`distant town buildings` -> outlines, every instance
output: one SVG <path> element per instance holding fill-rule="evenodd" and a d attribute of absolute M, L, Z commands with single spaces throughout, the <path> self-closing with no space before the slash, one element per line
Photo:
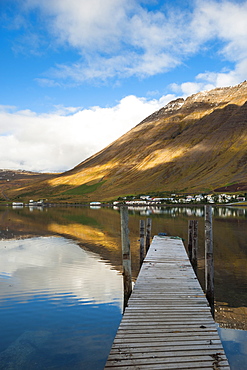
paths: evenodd
<path fill-rule="evenodd" d="M 186 196 L 173 194 L 169 197 L 153 197 L 149 195 L 140 195 L 137 200 L 136 196 L 130 197 L 130 196 L 122 198 L 117 201 L 113 202 L 113 205 L 116 205 L 120 203 L 123 203 L 127 205 L 149 205 L 172 204 L 227 204 L 231 203 L 236 202 L 246 201 L 247 196 L 240 195 L 218 194 L 204 194 L 188 195 Z"/>

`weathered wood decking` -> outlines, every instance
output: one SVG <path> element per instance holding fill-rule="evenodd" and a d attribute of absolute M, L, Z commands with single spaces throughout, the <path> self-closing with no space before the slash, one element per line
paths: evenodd
<path fill-rule="evenodd" d="M 216 325 L 211 315 L 207 301 L 188 259 L 182 240 L 170 237 L 163 237 L 155 236 L 143 264 L 114 341 L 105 369 L 153 369 L 230 369 L 217 330 Z"/>

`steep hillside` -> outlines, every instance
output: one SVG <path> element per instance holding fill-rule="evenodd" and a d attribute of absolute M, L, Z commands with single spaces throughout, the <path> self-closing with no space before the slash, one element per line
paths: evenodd
<path fill-rule="evenodd" d="M 54 174 L 33 172 L 21 170 L 14 170 L 0 169 L 0 200 L 4 200 L 8 201 L 9 199 L 8 194 L 10 190 L 10 193 L 12 189 L 18 188 L 22 188 L 29 185 L 34 183 L 37 182 L 39 183 L 45 180 L 47 180 L 54 177 Z"/>
<path fill-rule="evenodd" d="M 54 197 L 62 201 L 79 200 L 101 200 L 112 199 L 122 195 L 146 193 L 153 191 L 197 192 L 210 191 L 228 186 L 234 191 L 238 188 L 242 190 L 247 189 L 247 81 L 234 87 L 214 89 L 208 92 L 202 92 L 191 96 L 184 100 L 180 98 L 171 102 L 166 106 L 153 114 L 103 150 L 81 163 L 73 169 L 42 183 L 42 190 L 36 194 L 45 193 L 47 197 Z M 10 195 L 19 195 L 19 189 Z M 23 188 L 22 191 L 33 191 L 33 189 Z"/>

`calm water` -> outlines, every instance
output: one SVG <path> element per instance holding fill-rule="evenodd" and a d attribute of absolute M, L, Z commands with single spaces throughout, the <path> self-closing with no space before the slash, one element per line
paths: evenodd
<path fill-rule="evenodd" d="M 82 369 L 99 370 L 103 368 L 120 321 L 122 312 L 121 240 L 119 211 L 111 209 L 91 209 L 86 207 L 26 208 L 0 207 L 0 327 L 1 331 L 0 344 L 0 369 Z M 247 370 L 247 209 L 215 208 L 213 223 L 215 272 L 216 320 L 219 324 L 219 330 L 232 370 Z M 139 247 L 138 238 L 140 219 L 152 218 L 152 235 L 162 232 L 182 237 L 187 246 L 188 219 L 197 219 L 199 223 L 199 279 L 204 287 L 204 233 L 203 208 L 175 207 L 150 209 L 129 209 L 129 224 L 132 253 L 133 278 L 137 277 L 139 264 L 138 251 Z"/>

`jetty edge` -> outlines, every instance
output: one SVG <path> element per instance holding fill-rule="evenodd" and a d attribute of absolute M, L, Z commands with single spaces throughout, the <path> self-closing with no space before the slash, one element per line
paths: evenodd
<path fill-rule="evenodd" d="M 217 329 L 217 325 L 213 319 L 208 302 L 191 265 L 181 238 L 166 236 L 154 236 L 151 244 L 143 263 L 134 288 L 129 300 L 104 369 L 140 369 L 216 369 L 230 369 Z"/>

